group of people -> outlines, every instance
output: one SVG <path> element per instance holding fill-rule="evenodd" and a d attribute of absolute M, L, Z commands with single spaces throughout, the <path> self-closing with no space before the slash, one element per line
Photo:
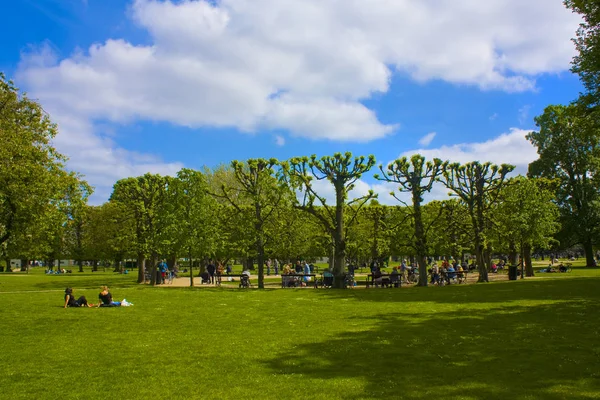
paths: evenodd
<path fill-rule="evenodd" d="M 97 304 L 89 303 L 84 295 L 77 298 L 74 296 L 72 288 L 66 288 L 64 298 L 64 308 L 71 307 L 107 307 L 130 306 L 133 304 L 124 299 L 121 301 L 114 301 L 112 295 L 107 286 L 102 286 L 100 292 L 98 296 L 98 300 L 99 300 Z"/>

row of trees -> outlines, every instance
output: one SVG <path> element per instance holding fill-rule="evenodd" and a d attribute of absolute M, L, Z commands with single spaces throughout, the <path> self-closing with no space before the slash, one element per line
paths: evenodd
<path fill-rule="evenodd" d="M 343 276 L 347 264 L 386 260 L 392 255 L 414 255 L 421 270 L 421 285 L 427 285 L 426 258 L 432 255 L 444 255 L 459 258 L 466 252 L 476 255 L 482 281 L 487 281 L 487 273 L 493 252 L 510 253 L 515 263 L 519 251 L 528 263 L 528 275 L 534 274 L 530 262 L 532 249 L 548 247 L 557 228 L 557 209 L 553 202 L 552 186 L 547 181 L 520 177 L 507 180 L 506 176 L 513 168 L 506 165 L 499 167 L 486 163 L 450 164 L 436 159 L 430 162 L 418 155 L 397 160 L 386 167 L 380 165 L 378 179 L 392 183 L 398 188 L 394 195 L 400 204 L 391 207 L 379 204 L 373 191 L 354 199 L 349 195 L 358 179 L 375 166 L 375 157 L 354 157 L 348 153 L 322 157 L 300 157 L 283 162 L 261 159 L 231 162 L 231 166 L 202 171 L 183 169 L 174 177 L 150 174 L 118 181 L 108 202 L 98 207 L 85 206 L 77 215 L 77 229 L 66 231 L 65 248 L 81 264 L 83 260 L 113 260 L 117 267 L 124 258 L 137 258 L 138 282 L 144 282 L 147 263 L 154 283 L 158 258 L 166 258 L 171 265 L 181 257 L 206 263 L 210 258 L 225 263 L 232 257 L 258 263 L 259 287 L 264 287 L 264 268 L 266 256 L 292 262 L 299 257 L 313 258 L 328 255 L 335 275 Z M 423 197 L 437 182 L 449 188 L 456 198 L 423 204 Z M 335 200 L 331 205 L 317 190 L 314 183 L 325 179 L 332 187 Z M 400 192 L 410 193 L 411 204 L 403 202 Z"/>

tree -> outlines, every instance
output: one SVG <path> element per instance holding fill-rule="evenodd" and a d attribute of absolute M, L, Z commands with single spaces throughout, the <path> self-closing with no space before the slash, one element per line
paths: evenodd
<path fill-rule="evenodd" d="M 597 104 L 600 100 L 600 0 L 565 0 L 564 4 L 573 11 L 581 15 L 583 20 L 577 32 L 577 37 L 573 40 L 579 54 L 574 57 L 572 71 L 579 75 L 588 92 L 584 97 L 584 102 Z"/>
<path fill-rule="evenodd" d="M 166 205 L 171 208 L 170 214 L 176 223 L 170 225 L 171 229 L 172 244 L 171 253 L 178 254 L 180 250 L 184 251 L 190 261 L 190 286 L 193 286 L 193 258 L 203 254 L 207 254 L 214 251 L 217 224 L 212 217 L 216 212 L 217 203 L 207 192 L 208 186 L 204 175 L 199 171 L 184 168 L 178 172 L 177 177 L 170 182 L 169 189 L 169 198 Z"/>
<path fill-rule="evenodd" d="M 88 222 L 85 229 L 84 242 L 83 246 L 87 259 L 94 260 L 112 260 L 114 264 L 114 268 L 115 272 L 121 272 L 122 268 L 121 263 L 127 256 L 135 254 L 135 226 L 130 219 L 130 214 L 122 203 L 114 201 L 110 201 L 99 206 L 89 207 L 87 212 Z"/>
<path fill-rule="evenodd" d="M 68 246 L 71 255 L 77 262 L 79 268 L 79 272 L 83 272 L 83 262 L 85 255 L 85 236 L 87 233 L 87 225 L 89 217 L 87 201 L 93 190 L 88 184 L 75 174 L 71 173 L 65 188 L 63 212 L 66 214 L 67 220 L 65 227 L 67 232 Z"/>
<path fill-rule="evenodd" d="M 274 212 L 288 193 L 288 188 L 276 178 L 276 166 L 280 163 L 275 159 L 250 159 L 245 162 L 233 161 L 231 165 L 238 185 L 227 186 L 223 184 L 220 193 L 215 195 L 224 199 L 241 214 L 246 206 L 250 211 L 254 240 L 258 261 L 258 288 L 264 288 L 264 271 L 266 236 L 265 231 L 267 222 L 274 216 Z"/>
<path fill-rule="evenodd" d="M 501 191 L 498 204 L 494 211 L 494 220 L 497 225 L 497 231 L 503 242 L 515 244 L 521 252 L 521 260 L 524 264 L 527 276 L 534 276 L 531 255 L 533 247 L 547 248 L 553 240 L 553 236 L 559 227 L 558 221 L 559 213 L 557 205 L 553 202 L 554 194 L 543 181 L 519 176 L 508 181 Z"/>
<path fill-rule="evenodd" d="M 427 242 L 431 247 L 434 254 L 440 256 L 442 255 L 449 256 L 456 260 L 463 259 L 464 252 L 472 248 L 472 242 L 469 238 L 472 231 L 471 222 L 467 207 L 458 198 L 453 198 L 441 201 L 432 201 L 424 206 L 425 215 L 432 225 L 429 231 Z"/>
<path fill-rule="evenodd" d="M 375 262 L 382 264 L 387 262 L 391 252 L 390 245 L 392 240 L 391 230 L 392 226 L 391 221 L 391 207 L 379 204 L 376 199 L 372 199 L 368 204 L 360 210 L 355 224 L 349 232 L 347 243 L 348 256 L 353 264 L 359 265 L 365 262 Z"/>
<path fill-rule="evenodd" d="M 416 154 L 411 157 L 410 162 L 405 156 L 388 165 L 387 170 L 380 166 L 381 176 L 375 175 L 376 179 L 400 185 L 397 191 L 411 193 L 412 207 L 411 213 L 414 223 L 414 240 L 412 244 L 415 248 L 419 270 L 419 286 L 427 286 L 428 282 L 427 275 L 427 266 L 426 257 L 428 253 L 428 248 L 426 238 L 426 229 L 423 223 L 422 210 L 423 195 L 431 191 L 432 186 L 443 172 L 447 164 L 436 158 L 431 162 L 426 162 L 423 156 Z M 406 205 L 393 191 L 392 194 L 402 204 Z"/>
<path fill-rule="evenodd" d="M 349 151 L 344 154 L 337 153 L 332 156 L 324 156 L 319 159 L 314 155 L 310 157 L 295 157 L 282 165 L 283 173 L 282 178 L 288 183 L 290 187 L 300 192 L 301 200 L 295 199 L 295 207 L 309 213 L 319 220 L 323 227 L 332 238 L 334 246 L 334 264 L 333 273 L 336 278 L 336 286 L 341 287 L 344 283 L 346 251 L 346 240 L 349 228 L 353 225 L 360 210 L 365 203 L 376 196 L 372 191 L 361 197 L 348 201 L 349 193 L 360 178 L 375 165 L 375 159 L 372 155 L 367 158 L 363 156 L 353 158 Z M 328 207 L 325 196 L 319 195 L 313 183 L 313 179 L 320 180 L 328 180 L 333 186 L 335 193 L 335 208 Z M 349 220 L 345 221 L 345 210 L 351 211 Z M 322 207 L 318 207 L 314 204 L 317 199 Z"/>
<path fill-rule="evenodd" d="M 540 129 L 527 135 L 528 140 L 536 147 L 540 158 L 530 164 L 528 175 L 532 177 L 540 177 L 557 180 L 556 200 L 561 211 L 564 236 L 572 237 L 574 244 L 581 243 L 585 252 L 587 266 L 592 267 L 594 263 L 593 246 L 600 232 L 600 215 L 598 186 L 600 161 L 600 135 L 598 129 L 600 125 L 596 114 L 589 114 L 578 105 L 573 104 L 568 106 L 558 105 L 547 106 L 542 115 L 535 118 L 536 124 Z"/>
<path fill-rule="evenodd" d="M 489 217 L 487 214 L 489 210 L 497 202 L 500 191 L 505 183 L 506 175 L 515 168 L 511 165 L 503 164 L 499 167 L 488 162 L 482 164 L 476 161 L 462 165 L 458 163 L 449 164 L 443 174 L 443 184 L 466 204 L 472 225 L 474 245 L 479 271 L 479 277 L 478 282 L 488 282 L 488 271 L 484 257 L 484 250 L 486 246 L 486 232 L 488 228 Z"/>
<path fill-rule="evenodd" d="M 0 215 L 0 245 L 8 241 L 11 236 L 18 232 L 26 231 L 28 227 L 35 224 L 39 218 L 43 216 L 49 203 L 59 200 L 60 195 L 60 181 L 65 175 L 63 163 L 66 159 L 54 149 L 51 143 L 57 132 L 57 128 L 39 104 L 20 92 L 11 81 L 7 81 L 4 75 L 0 72 L 0 144 Z"/>
<path fill-rule="evenodd" d="M 126 223 L 135 224 L 135 245 L 138 258 L 138 283 L 145 283 L 145 264 L 147 255 L 151 256 L 151 283 L 156 284 L 156 267 L 157 259 L 161 249 L 161 221 L 165 220 L 162 215 L 168 179 L 160 175 L 148 173 L 140 177 L 123 179 L 116 182 L 110 200 L 121 203 L 128 212 L 129 219 Z"/>

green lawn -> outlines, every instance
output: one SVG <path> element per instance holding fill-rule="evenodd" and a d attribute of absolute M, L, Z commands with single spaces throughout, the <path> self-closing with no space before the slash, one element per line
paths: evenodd
<path fill-rule="evenodd" d="M 398 398 L 419 399 L 439 398 L 462 399 L 600 399 L 600 324 L 597 313 L 600 296 L 600 270 L 577 268 L 571 274 L 554 274 L 524 281 L 424 288 L 333 290 L 298 289 L 236 290 L 220 288 L 182 288 L 137 286 L 134 275 L 114 275 L 108 272 L 45 276 L 34 270 L 32 274 L 0 274 L 2 340 L 0 346 L 0 398 L 69 398 L 96 399 L 101 396 L 114 399 L 231 398 L 276 399 L 305 398 L 328 399 Z M 74 286 L 76 295 L 83 294 L 96 301 L 99 285 L 107 283 L 117 299 L 125 297 L 135 305 L 129 308 L 95 309 L 62 309 L 63 287 Z"/>

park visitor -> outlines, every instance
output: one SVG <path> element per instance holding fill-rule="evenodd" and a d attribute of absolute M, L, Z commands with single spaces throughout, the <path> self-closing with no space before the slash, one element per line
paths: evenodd
<path fill-rule="evenodd" d="M 74 297 L 72 288 L 67 288 L 65 289 L 65 293 L 64 300 L 65 298 L 64 308 L 71 307 L 90 307 L 93 305 L 88 304 L 87 300 L 85 296 L 81 296 L 77 299 Z"/>
<path fill-rule="evenodd" d="M 216 268 L 213 262 L 211 261 L 210 260 L 208 267 L 207 265 L 206 271 L 208 272 L 210 279 L 210 283 L 215 283 L 215 276 Z"/>
<path fill-rule="evenodd" d="M 99 300 L 98 307 L 112 307 L 121 306 L 121 302 L 115 301 L 113 301 L 112 295 L 109 290 L 107 286 L 103 286 L 101 287 L 101 291 L 99 294 Z"/>

